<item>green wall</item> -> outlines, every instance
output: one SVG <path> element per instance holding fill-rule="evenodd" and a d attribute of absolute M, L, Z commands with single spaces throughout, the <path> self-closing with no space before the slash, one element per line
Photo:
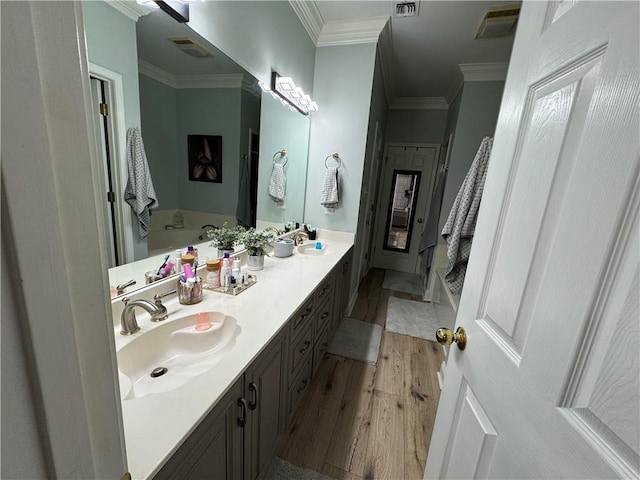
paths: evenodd
<path fill-rule="evenodd" d="M 319 107 L 318 112 L 314 113 L 311 122 L 309 156 L 305 208 L 305 222 L 321 228 L 356 233 L 359 211 L 361 182 L 363 176 L 376 56 L 376 43 L 352 45 L 319 47 L 316 54 L 314 95 Z M 335 152 L 341 156 L 343 166 L 340 170 L 340 205 L 333 214 L 326 214 L 320 203 L 322 184 L 326 171 L 325 158 Z"/>
<path fill-rule="evenodd" d="M 195 210 L 235 216 L 237 202 L 240 152 L 241 89 L 177 89 L 177 159 L 178 165 L 177 182 L 180 209 Z M 189 181 L 188 170 L 188 135 L 207 135 L 222 136 L 222 183 L 213 183 L 194 181 Z"/>
<path fill-rule="evenodd" d="M 219 88 L 175 89 L 144 75 L 140 75 L 142 132 L 150 168 L 162 209 L 185 209 L 234 216 L 238 197 L 240 159 L 248 150 L 248 128 L 259 129 L 260 101 L 239 88 Z M 222 135 L 223 158 L 222 163 L 222 184 L 189 180 L 187 136 L 192 134 L 197 135 Z"/>
<path fill-rule="evenodd" d="M 443 140 L 448 113 L 446 109 L 418 110 L 411 109 L 405 110 L 397 110 L 393 109 L 389 111 L 385 138 L 385 142 L 427 143 L 435 143 L 440 144 Z"/>
<path fill-rule="evenodd" d="M 309 117 L 292 111 L 278 100 L 274 99 L 270 93 L 263 93 L 262 100 L 260 154 L 258 189 L 258 219 L 265 221 L 280 223 L 287 221 L 303 221 L 304 203 L 309 135 Z M 272 168 L 274 153 L 283 149 L 287 150 L 289 159 L 285 168 L 286 178 L 286 201 L 283 209 L 278 207 L 275 202 L 268 197 L 268 186 Z"/>
<path fill-rule="evenodd" d="M 123 85 L 125 128 L 141 127 L 140 104 L 138 82 L 138 66 L 136 32 L 135 21 L 101 1 L 80 2 L 82 6 L 88 61 L 118 73 L 122 76 Z M 142 240 L 137 236 L 138 224 L 136 216 L 132 214 L 132 223 L 134 250 L 134 256 L 136 260 L 147 257 L 147 244 L 146 239 Z M 126 157 L 119 160 L 125 163 Z"/>
<path fill-rule="evenodd" d="M 497 122 L 504 85 L 504 81 L 483 81 L 479 82 L 465 82 L 460 97 L 460 104 L 459 109 L 452 109 L 452 116 L 457 113 L 452 150 L 445 186 L 439 224 L 439 232 L 442 231 L 456 196 L 469 169 L 475 157 L 481 141 L 484 136 L 493 136 Z M 445 243 L 441 236 L 439 236 L 439 243 Z"/>
<path fill-rule="evenodd" d="M 140 75 L 140 98 L 142 130 L 142 134 L 150 170 L 159 203 L 163 210 L 180 208 L 178 195 L 177 182 L 179 171 L 177 144 L 177 97 L 175 89 L 144 75 Z"/>

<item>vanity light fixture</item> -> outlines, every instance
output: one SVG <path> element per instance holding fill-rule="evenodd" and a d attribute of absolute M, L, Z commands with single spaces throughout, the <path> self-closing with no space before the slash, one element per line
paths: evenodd
<path fill-rule="evenodd" d="M 317 111 L 317 104 L 300 88 L 295 85 L 295 83 L 291 77 L 280 76 L 277 72 L 273 71 L 272 73 L 271 90 L 273 96 L 274 91 L 279 97 L 290 105 L 296 110 L 304 115 Z"/>
<path fill-rule="evenodd" d="M 185 23 L 189 22 L 189 4 L 185 2 L 178 0 L 154 0 L 157 5 L 165 12 L 173 18 L 180 23 Z"/>

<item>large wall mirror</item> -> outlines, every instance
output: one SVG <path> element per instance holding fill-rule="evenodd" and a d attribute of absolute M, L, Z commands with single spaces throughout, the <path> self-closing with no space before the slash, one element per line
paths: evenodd
<path fill-rule="evenodd" d="M 197 245 L 201 257 L 218 256 L 217 248 L 210 248 L 202 227 L 206 225 L 221 226 L 224 222 L 254 226 L 256 221 L 281 222 L 288 220 L 299 221 L 303 219 L 309 126 L 309 118 L 291 110 L 259 87 L 257 80 L 235 62 L 185 24 L 178 23 L 161 10 L 155 10 L 135 21 L 101 1 L 82 3 L 94 99 L 96 103 L 109 103 L 110 113 L 119 123 L 117 131 L 109 132 L 107 121 L 96 112 L 96 128 L 99 146 L 103 151 L 105 197 L 116 201 L 105 203 L 105 229 L 110 260 L 109 281 L 112 286 L 137 281 L 126 292 L 145 286 L 145 272 L 157 270 L 166 255 L 189 245 Z M 150 232 L 142 241 L 138 233 L 138 220 L 118 195 L 125 187 L 128 173 L 124 151 L 125 131 L 139 126 L 158 203 L 149 218 Z M 275 203 L 268 197 L 267 190 L 275 152 L 284 150 L 288 152 L 286 202 Z"/>

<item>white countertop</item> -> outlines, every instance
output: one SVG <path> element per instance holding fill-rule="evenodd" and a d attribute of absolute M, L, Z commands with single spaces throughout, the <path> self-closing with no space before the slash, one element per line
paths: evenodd
<path fill-rule="evenodd" d="M 256 272 L 258 282 L 236 297 L 206 290 L 203 301 L 193 306 L 180 305 L 174 295 L 164 302 L 170 315 L 164 322 L 202 311 L 219 311 L 236 319 L 240 330 L 233 349 L 208 371 L 194 378 L 175 390 L 122 402 L 122 409 L 129 471 L 134 479 L 152 478 L 175 452 L 252 362 L 286 324 L 288 320 L 353 245 L 353 233 L 321 231 L 317 239 L 327 244 L 327 253 L 317 256 L 304 255 L 296 252 L 289 258 L 266 257 L 264 270 Z M 122 303 L 114 300 L 114 314 L 116 350 L 130 342 L 132 338 L 120 335 L 119 321 Z M 159 325 L 151 322 L 147 313 L 138 308 L 136 312 L 141 331 L 139 335 Z M 130 298 L 152 299 L 153 289 L 145 289 Z M 158 285 L 153 290 L 161 291 L 170 289 L 165 285 Z"/>

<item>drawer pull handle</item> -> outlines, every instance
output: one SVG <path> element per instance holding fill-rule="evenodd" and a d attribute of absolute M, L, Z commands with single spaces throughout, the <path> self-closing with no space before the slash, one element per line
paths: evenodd
<path fill-rule="evenodd" d="M 247 404 L 246 400 L 242 397 L 238 399 L 237 405 L 241 407 L 242 407 L 242 414 L 237 420 L 237 425 L 243 428 L 246 424 L 246 416 Z"/>
<path fill-rule="evenodd" d="M 249 391 L 253 393 L 253 401 L 249 401 L 248 408 L 253 411 L 257 408 L 258 400 L 258 391 L 257 387 L 255 383 L 251 382 L 248 387 Z"/>
<path fill-rule="evenodd" d="M 326 319 L 329 315 L 330 313 L 326 311 L 321 315 L 321 319 Z"/>
<path fill-rule="evenodd" d="M 327 350 L 328 346 L 328 343 L 324 342 L 326 343 L 322 343 L 320 348 L 320 352 L 323 353 Z"/>
<path fill-rule="evenodd" d="M 299 349 L 299 353 L 301 354 L 305 353 L 308 349 L 311 343 L 311 342 L 307 340 L 302 344 L 305 346 Z"/>
<path fill-rule="evenodd" d="M 301 383 L 301 387 L 297 389 L 297 393 L 300 393 L 305 390 L 306 387 L 308 383 L 308 381 L 305 377 L 305 379 L 303 379 Z"/>

